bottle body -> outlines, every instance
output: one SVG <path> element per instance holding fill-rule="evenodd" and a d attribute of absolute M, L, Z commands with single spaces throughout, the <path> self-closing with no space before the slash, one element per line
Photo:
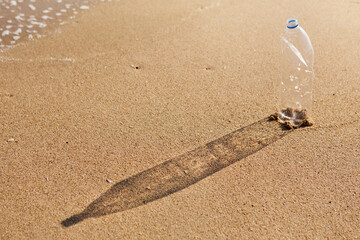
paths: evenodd
<path fill-rule="evenodd" d="M 300 126 L 309 119 L 312 109 L 312 95 L 314 72 L 313 73 L 314 54 L 311 42 L 307 34 L 298 24 L 296 19 L 290 19 L 287 24 L 288 24 L 281 36 L 281 48 L 282 52 L 281 71 L 280 81 L 278 84 L 278 94 L 277 113 L 279 121 L 295 127 Z"/>

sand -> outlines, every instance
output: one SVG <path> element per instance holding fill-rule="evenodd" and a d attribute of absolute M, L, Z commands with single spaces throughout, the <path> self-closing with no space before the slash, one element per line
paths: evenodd
<path fill-rule="evenodd" d="M 32 41 L 0 54 L 0 182 L 0 239 L 244 239 L 281 238 L 304 239 L 308 238 L 353 239 L 360 238 L 360 122 L 360 73 L 360 36 L 360 4 L 356 1 L 307 1 L 300 3 L 292 1 L 188 1 L 140 1 L 136 0 L 100 4 L 81 14 L 49 36 Z M 240 129 L 248 129 L 274 112 L 276 102 L 273 84 L 279 76 L 280 60 L 280 35 L 288 17 L 296 17 L 311 38 L 315 54 L 315 78 L 314 85 L 313 126 L 293 130 L 269 143 L 259 140 L 266 129 L 246 133 L 245 138 L 249 143 L 262 145 L 247 156 L 233 156 L 231 164 L 217 169 L 198 181 L 186 182 L 185 187 L 155 199 L 145 198 L 143 203 L 117 212 L 89 218 L 65 228 L 61 222 L 83 211 L 110 192 L 110 197 L 106 201 L 122 199 L 116 186 L 132 187 L 136 181 L 127 178 L 174 160 Z M 156 191 L 149 181 L 148 191 Z M 227 156 L 225 150 L 218 156 Z M 190 170 L 201 168 L 190 166 Z"/>

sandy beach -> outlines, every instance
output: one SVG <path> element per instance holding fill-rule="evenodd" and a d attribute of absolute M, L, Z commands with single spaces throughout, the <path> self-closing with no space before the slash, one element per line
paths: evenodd
<path fill-rule="evenodd" d="M 94 4 L 89 10 L 81 12 L 66 24 L 54 28 L 51 34 L 0 53 L 0 239 L 284 239 L 360 239 L 360 14 L 360 1 L 260 1 L 210 0 L 150 1 L 124 1 Z M 289 17 L 296 17 L 311 39 L 315 54 L 313 126 L 283 132 L 275 123 L 264 121 L 277 109 L 274 83 L 279 76 L 280 62 L 280 35 Z M 86 217 L 72 222 L 66 220 L 78 214 Z"/>

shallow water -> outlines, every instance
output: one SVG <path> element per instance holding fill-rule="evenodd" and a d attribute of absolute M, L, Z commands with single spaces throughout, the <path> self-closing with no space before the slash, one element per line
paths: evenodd
<path fill-rule="evenodd" d="M 22 42 L 29 40 L 43 37 L 48 34 L 50 29 L 63 24 L 72 19 L 80 12 L 88 10 L 95 2 L 103 2 L 106 0 L 0 0 L 0 50 L 2 50 L 13 47 Z"/>

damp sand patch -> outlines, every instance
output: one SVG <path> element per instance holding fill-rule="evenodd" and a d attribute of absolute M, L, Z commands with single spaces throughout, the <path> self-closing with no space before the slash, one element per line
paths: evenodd
<path fill-rule="evenodd" d="M 271 119 L 276 120 L 280 123 L 290 128 L 297 128 L 301 127 L 312 126 L 313 125 L 313 121 L 308 115 L 306 109 L 301 109 L 285 108 L 287 109 L 282 109 L 281 111 L 274 114 L 270 116 Z"/>

